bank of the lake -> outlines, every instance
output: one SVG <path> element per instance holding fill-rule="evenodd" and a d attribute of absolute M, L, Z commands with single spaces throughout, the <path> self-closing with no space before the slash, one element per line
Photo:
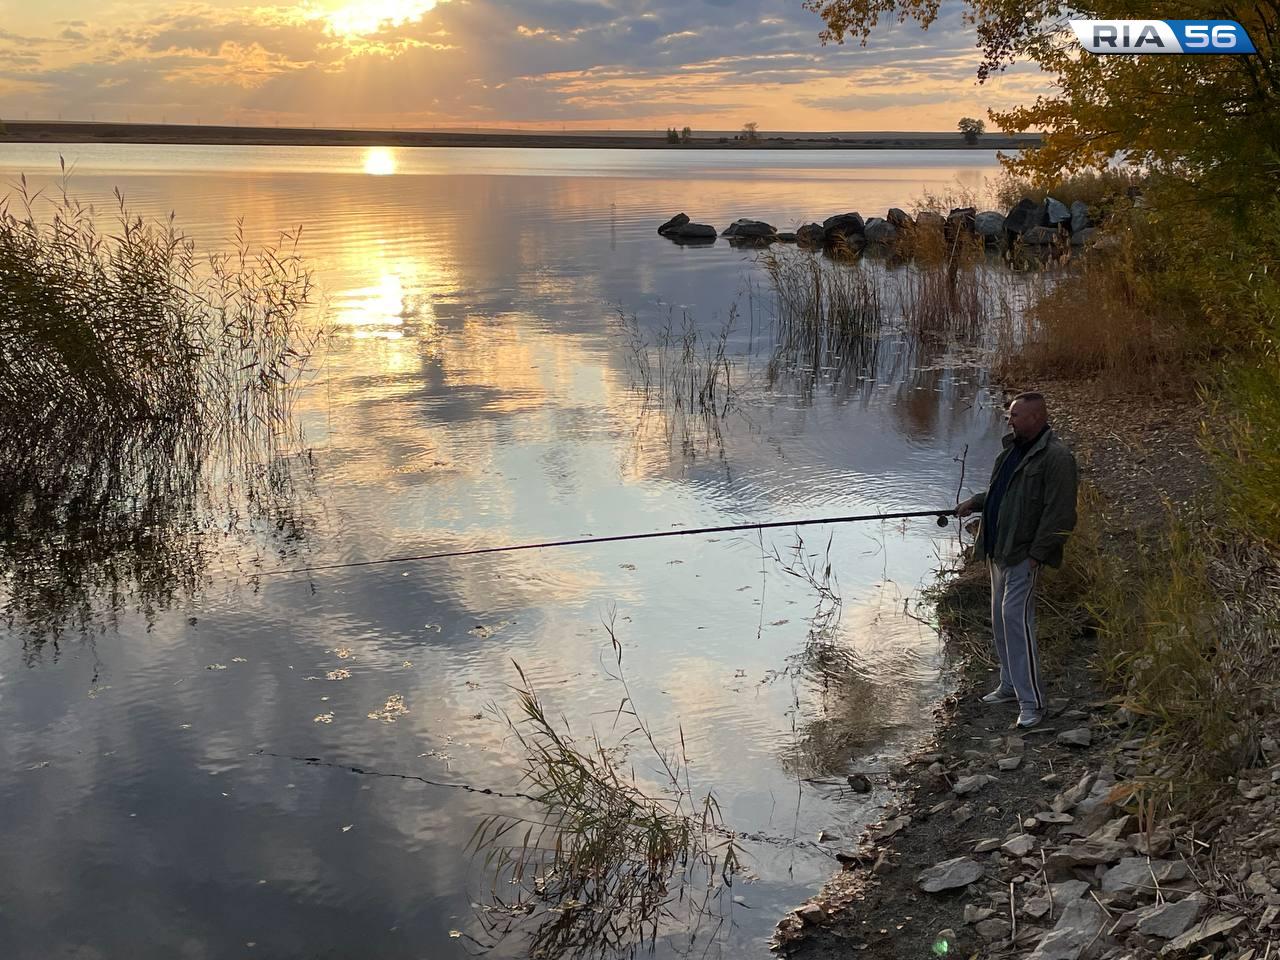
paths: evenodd
<path fill-rule="evenodd" d="M 1098 598 L 1079 595 L 1081 569 L 1134 567 L 1144 541 L 1171 521 L 1194 522 L 1212 513 L 1213 470 L 1201 441 L 1209 406 L 1193 398 L 1170 401 L 1074 381 L 1029 383 L 1050 397 L 1052 421 L 1082 464 L 1083 517 L 1064 570 L 1049 574 L 1040 606 L 1049 703 L 1045 725 L 1024 733 L 1013 730 L 1010 708 L 985 706 L 979 698 L 992 687 L 989 583 L 983 564 L 969 561 L 944 576 L 937 590 L 939 616 L 964 663 L 957 691 L 938 707 L 936 736 L 896 771 L 897 796 L 819 895 L 779 924 L 777 950 L 789 957 L 830 960 L 850 954 L 886 960 L 941 955 L 1072 960 L 1087 958 L 1209 957 L 1258 958 L 1271 954 L 1280 940 L 1280 832 L 1275 828 L 1280 778 L 1280 715 L 1273 710 L 1257 717 L 1256 750 L 1210 805 L 1191 802 L 1176 790 L 1152 790 L 1162 773 L 1142 716 L 1121 705 L 1128 701 L 1099 670 L 1104 658 L 1090 604 Z M 1241 567 L 1251 574 L 1239 588 L 1273 604 L 1278 580 L 1274 559 L 1252 550 Z"/>
<path fill-rule="evenodd" d="M 1037 134 L 986 134 L 970 145 L 959 134 L 910 131 L 859 135 L 817 133 L 776 136 L 763 131 L 755 141 L 727 135 L 696 135 L 689 142 L 670 144 L 662 133 L 621 132 L 615 133 L 488 132 L 267 127 L 261 126 L 53 121 L 6 121 L 0 142 L 94 143 L 139 143 L 280 146 L 480 147 L 534 149 L 783 150 L 1019 150 L 1038 146 L 1042 138 Z"/>

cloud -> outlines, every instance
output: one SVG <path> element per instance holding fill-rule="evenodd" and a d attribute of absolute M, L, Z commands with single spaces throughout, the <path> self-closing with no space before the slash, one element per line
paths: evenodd
<path fill-rule="evenodd" d="M 961 21 L 959 4 L 946 0 L 936 29 L 924 33 L 911 24 L 885 26 L 866 46 L 818 44 L 819 19 L 798 4 L 780 7 L 775 0 L 611 0 L 444 0 L 420 16 L 351 35 L 337 35 L 316 6 L 212 6 L 195 3 L 148 7 L 133 19 L 117 26 L 95 21 L 90 4 L 77 5 L 77 19 L 60 21 L 53 36 L 28 38 L 0 33 L 0 84 L 24 84 L 27 108 L 61 112 L 117 110 L 141 117 L 267 115 L 297 122 L 440 123 L 569 123 L 662 125 L 687 114 L 736 128 L 740 111 L 753 111 L 765 126 L 853 129 L 859 111 L 903 110 L 901 128 L 917 127 L 949 105 L 969 114 L 995 99 L 1035 87 L 1016 76 L 1000 91 L 972 86 L 978 57 L 974 35 Z M 6 92 L 0 85 L 0 110 L 13 106 Z"/>

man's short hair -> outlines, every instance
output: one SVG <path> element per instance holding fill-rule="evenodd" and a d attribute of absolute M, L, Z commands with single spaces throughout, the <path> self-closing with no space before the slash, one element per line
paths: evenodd
<path fill-rule="evenodd" d="M 1045 399 L 1044 395 L 1040 392 L 1034 391 L 1028 391 L 1017 394 L 1009 403 L 1020 401 L 1038 401 L 1043 403 Z"/>

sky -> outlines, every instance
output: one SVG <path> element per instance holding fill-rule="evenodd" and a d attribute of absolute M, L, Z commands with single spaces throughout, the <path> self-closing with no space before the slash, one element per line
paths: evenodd
<path fill-rule="evenodd" d="M 564 129 L 651 129 L 736 130 L 753 120 L 761 131 L 955 130 L 958 118 L 1033 100 L 1049 86 L 1035 67 L 1019 65 L 982 87 L 975 82 L 978 55 L 974 32 L 962 23 L 959 0 L 944 0 L 940 21 L 926 32 L 911 24 L 881 26 L 867 44 L 820 45 L 821 20 L 798 0 L 312 0 L 259 4 L 228 0 L 195 3 L 149 0 L 0 0 L 0 119 L 51 119 L 423 128 L 468 126 Z"/>

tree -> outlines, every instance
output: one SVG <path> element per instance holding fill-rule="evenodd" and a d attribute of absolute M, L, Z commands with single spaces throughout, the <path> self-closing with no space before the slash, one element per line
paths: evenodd
<path fill-rule="evenodd" d="M 982 120 L 969 117 L 963 117 L 958 123 L 958 128 L 965 140 L 969 144 L 976 144 L 979 138 L 985 131 L 985 124 Z"/>
<path fill-rule="evenodd" d="M 1201 199 L 1238 210 L 1271 194 L 1280 171 L 1280 0 L 1253 0 L 1238 5 L 1220 0 L 1170 0 L 1160 7 L 1160 17 L 1175 19 L 1235 19 L 1245 28 L 1258 51 L 1258 56 L 1098 56 L 1082 52 L 1068 30 L 1068 18 L 1132 19 L 1152 16 L 1149 0 L 1073 0 L 1069 7 L 1052 0 L 962 0 L 965 20 L 976 27 L 980 56 L 975 69 L 980 83 L 1017 61 L 1030 60 L 1050 75 L 1052 91 L 1025 105 L 988 115 L 1005 132 L 1044 131 L 1042 147 L 1002 159 L 1012 172 L 1041 180 L 1088 168 L 1103 169 L 1121 151 L 1132 165 L 1173 174 Z M 881 20 L 914 21 L 927 30 L 938 18 L 941 0 L 803 0 L 804 7 L 820 14 L 826 25 L 820 36 L 823 43 L 858 39 L 864 46 Z"/>
<path fill-rule="evenodd" d="M 679 143 L 680 138 L 675 128 L 668 128 L 666 134 L 666 141 L 669 143 Z"/>
<path fill-rule="evenodd" d="M 754 121 L 743 123 L 742 134 L 743 138 L 749 142 L 755 142 L 758 138 L 758 123 Z"/>
<path fill-rule="evenodd" d="M 687 144 L 691 142 L 692 138 L 692 132 L 690 127 L 686 125 L 681 131 L 679 140 L 683 143 Z"/>

